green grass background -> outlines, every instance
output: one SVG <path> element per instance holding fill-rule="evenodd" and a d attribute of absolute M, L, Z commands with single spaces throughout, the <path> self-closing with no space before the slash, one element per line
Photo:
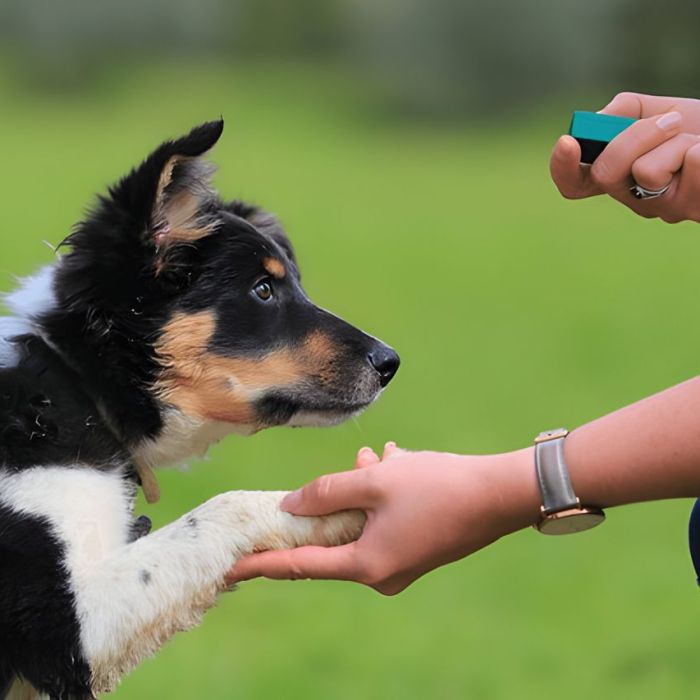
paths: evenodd
<path fill-rule="evenodd" d="M 224 489 L 292 488 L 323 472 L 348 468 L 358 447 L 393 439 L 405 446 L 479 453 L 520 448 L 544 427 L 576 425 L 696 374 L 700 366 L 699 287 L 700 236 L 696 225 L 670 226 L 640 219 L 611 201 L 564 202 L 547 177 L 548 154 L 573 108 L 596 107 L 571 100 L 514 123 L 484 121 L 476 126 L 402 124 L 370 115 L 363 92 L 342 74 L 297 67 L 236 69 L 204 63 L 135 67 L 106 77 L 95 90 L 68 95 L 39 95 L 25 91 L 8 70 L 0 70 L 2 231 L 1 287 L 52 259 L 42 240 L 60 242 L 97 192 L 141 159 L 153 146 L 203 120 L 225 116 L 227 129 L 213 156 L 220 168 L 216 181 L 223 195 L 248 197 L 279 213 L 296 245 L 310 297 L 396 347 L 402 355 L 402 369 L 379 403 L 357 420 L 331 430 L 271 431 L 249 438 L 230 437 L 188 473 L 162 471 L 163 502 L 143 509 L 160 525 Z M 698 614 L 700 602 L 686 550 L 685 531 L 690 502 L 668 502 L 615 509 L 604 527 L 577 537 L 550 540 L 527 530 L 423 579 L 397 598 L 384 598 L 361 586 L 331 582 L 250 582 L 222 600 L 200 629 L 178 637 L 126 679 L 114 697 L 371 699 L 536 698 L 565 694 L 568 698 L 685 698 L 693 695 L 700 680 Z"/>

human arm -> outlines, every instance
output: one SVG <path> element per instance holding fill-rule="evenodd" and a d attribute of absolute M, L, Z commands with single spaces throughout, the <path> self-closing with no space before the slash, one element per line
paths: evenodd
<path fill-rule="evenodd" d="M 360 451 L 357 470 L 322 476 L 286 500 L 283 508 L 299 515 L 316 515 L 357 507 L 367 512 L 367 523 L 359 541 L 335 548 L 309 547 L 256 554 L 241 560 L 228 576 L 231 583 L 262 575 L 271 578 L 319 578 L 352 580 L 368 585 L 385 594 L 398 593 L 428 571 L 466 556 L 505 535 L 533 524 L 538 519 L 541 500 L 535 477 L 532 447 L 500 455 L 466 456 L 432 452 L 406 452 L 389 446 L 382 462 L 369 451 Z M 565 453 L 574 489 L 584 504 L 608 507 L 634 502 L 700 495 L 700 376 L 575 429 L 566 439 Z"/>
<path fill-rule="evenodd" d="M 568 135 L 560 137 L 553 150 L 549 166 L 552 178 L 564 198 L 579 199 L 606 193 L 643 217 L 657 217 L 672 223 L 684 220 L 700 221 L 700 100 L 685 98 L 663 97 L 620 92 L 601 112 L 607 114 L 629 117 L 640 120 L 624 131 L 610 143 L 591 166 L 580 164 L 580 147 L 574 138 Z M 660 189 L 670 184 L 669 190 L 662 196 L 654 199 L 638 200 L 630 192 L 630 187 L 636 183 L 648 189 Z"/>

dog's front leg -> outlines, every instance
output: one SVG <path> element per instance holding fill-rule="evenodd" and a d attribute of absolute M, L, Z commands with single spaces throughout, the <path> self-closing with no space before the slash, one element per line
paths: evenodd
<path fill-rule="evenodd" d="M 93 692 L 97 694 L 111 690 L 125 673 L 154 652 L 174 633 L 195 626 L 205 611 L 214 604 L 218 593 L 225 589 L 224 576 L 240 557 L 257 550 L 290 547 L 309 544 L 336 545 L 357 539 L 364 523 L 364 514 L 354 511 L 318 518 L 293 516 L 280 511 L 279 504 L 286 492 L 230 492 L 216 497 L 164 528 L 111 553 L 91 570 L 84 571 L 75 582 L 83 648 L 91 670 Z"/>

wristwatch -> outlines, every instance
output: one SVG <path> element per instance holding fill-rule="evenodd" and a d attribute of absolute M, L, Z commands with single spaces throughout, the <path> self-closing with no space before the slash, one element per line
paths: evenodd
<path fill-rule="evenodd" d="M 535 465 L 538 482 L 542 497 L 541 519 L 532 526 L 543 534 L 554 535 L 569 534 L 589 529 L 603 522 L 606 517 L 602 509 L 592 506 L 583 506 L 573 490 L 564 455 L 564 443 L 569 430 L 563 428 L 542 432 L 535 440 Z"/>

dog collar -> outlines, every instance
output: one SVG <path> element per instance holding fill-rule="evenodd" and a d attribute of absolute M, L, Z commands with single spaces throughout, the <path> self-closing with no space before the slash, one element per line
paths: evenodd
<path fill-rule="evenodd" d="M 134 464 L 139 477 L 142 490 L 147 503 L 152 504 L 157 503 L 160 499 L 160 489 L 153 469 L 149 466 L 145 464 Z"/>

